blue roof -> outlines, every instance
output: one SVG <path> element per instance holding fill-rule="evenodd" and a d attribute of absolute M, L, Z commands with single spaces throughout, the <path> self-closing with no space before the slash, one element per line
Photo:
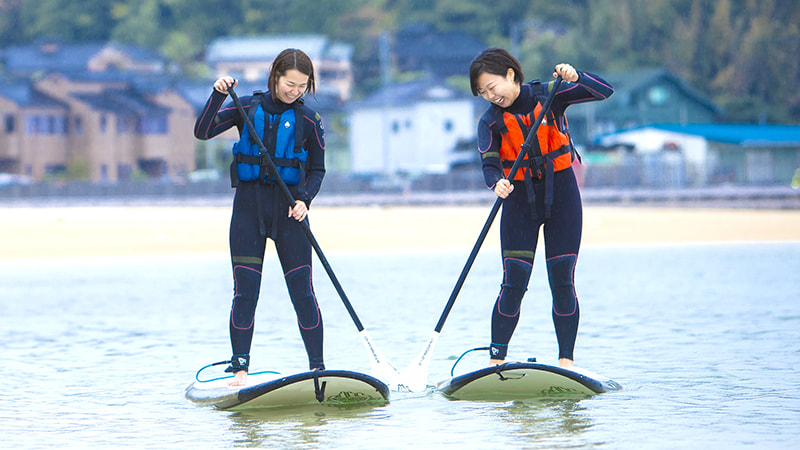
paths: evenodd
<path fill-rule="evenodd" d="M 787 146 L 800 146 L 800 126 L 795 125 L 721 124 L 689 124 L 685 125 L 673 124 L 654 124 L 639 128 L 654 128 L 666 131 L 700 136 L 710 141 L 721 142 L 753 147 L 758 146 L 764 147 Z"/>
<path fill-rule="evenodd" d="M 99 93 L 78 93 L 72 94 L 72 97 L 77 98 L 93 106 L 94 109 L 118 113 L 126 112 L 141 115 L 165 115 L 169 112 L 168 108 L 158 105 L 130 89 L 122 91 L 111 89 L 106 89 Z"/>
<path fill-rule="evenodd" d="M 21 80 L 12 80 L 0 78 L 0 96 L 5 98 L 20 106 L 62 107 L 66 107 L 63 103 L 53 98 L 34 89 L 30 82 Z"/>
<path fill-rule="evenodd" d="M 31 73 L 39 71 L 50 72 L 83 72 L 88 70 L 88 62 L 106 48 L 113 47 L 118 49 L 137 61 L 156 62 L 164 62 L 165 60 L 162 56 L 154 52 L 135 46 L 105 42 L 69 43 L 48 39 L 40 39 L 30 44 L 11 46 L 3 50 L 3 60 L 6 70 L 13 73 Z"/>

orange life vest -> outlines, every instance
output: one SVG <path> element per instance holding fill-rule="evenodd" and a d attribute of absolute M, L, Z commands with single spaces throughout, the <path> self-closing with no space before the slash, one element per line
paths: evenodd
<path fill-rule="evenodd" d="M 531 114 L 519 116 L 504 111 L 502 115 L 504 128 L 501 124 L 500 132 L 502 137 L 500 156 L 505 177 L 509 177 L 511 169 L 519 153 L 532 124 L 538 116 L 542 108 L 541 102 L 537 102 L 535 109 Z M 555 117 L 551 112 L 547 113 L 537 131 L 537 137 L 539 150 L 544 158 L 553 160 L 553 171 L 564 170 L 572 165 L 572 147 L 571 140 L 567 132 L 563 132 L 558 128 Z M 541 171 L 544 165 L 543 161 L 537 162 L 538 174 L 530 172 L 537 167 L 531 167 L 528 161 L 528 155 L 525 155 L 522 165 L 515 175 L 513 180 L 524 180 L 527 173 L 541 178 Z M 535 141 L 532 145 L 536 154 L 536 146 Z M 548 158 L 547 154 L 551 154 Z"/>
<path fill-rule="evenodd" d="M 559 127 L 555 114 L 550 110 L 546 114 L 537 130 L 536 139 L 532 139 L 530 149 L 524 156 L 513 180 L 524 180 L 532 217 L 536 220 L 535 193 L 532 183 L 534 179 L 540 180 L 544 177 L 544 219 L 550 218 L 554 199 L 553 190 L 554 173 L 571 167 L 574 149 L 568 131 L 566 117 L 563 117 L 564 125 L 563 132 Z M 532 125 L 540 113 L 543 107 L 540 100 L 547 97 L 546 89 L 541 83 L 534 81 L 532 84 L 537 101 L 534 111 L 526 115 L 514 115 L 495 106 L 497 117 L 495 125 L 502 137 L 500 152 L 500 157 L 505 177 L 508 178 Z"/>

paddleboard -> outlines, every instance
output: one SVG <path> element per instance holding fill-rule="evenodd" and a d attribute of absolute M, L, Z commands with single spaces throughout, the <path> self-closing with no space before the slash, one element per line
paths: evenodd
<path fill-rule="evenodd" d="M 226 410 L 241 410 L 263 408 L 272 408 L 323 404 L 340 406 L 372 403 L 384 404 L 389 402 L 389 387 L 378 379 L 362 373 L 342 370 L 322 370 L 305 372 L 287 376 L 276 374 L 252 374 L 247 377 L 247 386 L 228 387 L 229 378 L 217 379 L 209 381 L 196 381 L 187 387 L 185 395 L 187 399 L 201 405 L 211 406 Z"/>
<path fill-rule="evenodd" d="M 436 388 L 448 398 L 470 400 L 507 400 L 542 397 L 583 397 L 622 389 L 619 384 L 611 380 L 581 369 L 568 370 L 559 367 L 536 363 L 511 362 L 496 366 L 492 366 L 450 378 L 439 383 Z"/>

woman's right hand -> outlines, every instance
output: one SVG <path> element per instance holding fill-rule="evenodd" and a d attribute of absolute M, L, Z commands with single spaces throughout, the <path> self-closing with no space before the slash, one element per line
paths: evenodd
<path fill-rule="evenodd" d="M 229 76 L 223 76 L 214 82 L 214 89 L 219 92 L 223 94 L 228 95 L 228 87 L 236 87 L 238 81 Z"/>
<path fill-rule="evenodd" d="M 507 179 L 503 178 L 499 180 L 495 185 L 494 192 L 496 196 L 503 199 L 507 198 L 509 194 L 513 191 L 514 187 L 512 183 Z"/>

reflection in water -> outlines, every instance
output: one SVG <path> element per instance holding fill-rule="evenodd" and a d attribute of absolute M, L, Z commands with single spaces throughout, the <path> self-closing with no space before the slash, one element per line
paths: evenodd
<path fill-rule="evenodd" d="M 231 420 L 230 432 L 236 445 L 251 446 L 312 445 L 327 441 L 329 433 L 343 423 L 371 416 L 374 411 L 385 406 L 367 405 L 343 405 L 339 406 L 323 405 L 315 405 L 290 408 L 258 409 L 233 412 L 227 417 Z"/>
<path fill-rule="evenodd" d="M 514 434 L 520 437 L 536 438 L 535 440 L 547 439 L 579 435 L 592 427 L 592 419 L 583 413 L 587 410 L 580 405 L 581 399 L 536 399 L 532 400 L 510 402 L 501 409 L 502 413 L 497 416 L 514 427 Z"/>

